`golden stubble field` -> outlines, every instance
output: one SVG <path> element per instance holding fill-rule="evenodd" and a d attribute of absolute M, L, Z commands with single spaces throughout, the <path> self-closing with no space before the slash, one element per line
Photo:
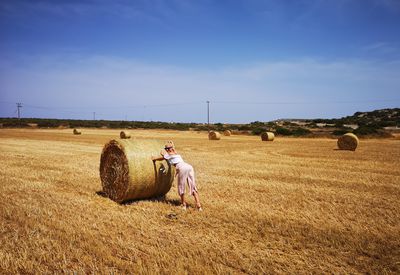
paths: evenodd
<path fill-rule="evenodd" d="M 223 137 L 221 141 L 208 141 L 206 133 L 144 130 L 132 130 L 133 136 L 138 139 L 156 138 L 162 140 L 173 139 L 179 152 L 187 162 L 194 166 L 204 211 L 198 213 L 194 208 L 193 198 L 188 199 L 192 206 L 187 212 L 178 207 L 179 198 L 175 184 L 164 200 L 142 200 L 120 205 L 102 196 L 99 174 L 100 153 L 104 144 L 112 138 L 118 138 L 119 130 L 84 130 L 82 136 L 73 136 L 71 130 L 22 130 L 0 129 L 0 273 L 101 273 L 105 274 L 148 273 L 200 274 L 211 273 L 355 273 L 400 273 L 400 139 L 362 140 L 356 152 L 336 150 L 336 139 L 276 138 L 275 142 L 261 142 L 258 137 L 248 136 Z"/>

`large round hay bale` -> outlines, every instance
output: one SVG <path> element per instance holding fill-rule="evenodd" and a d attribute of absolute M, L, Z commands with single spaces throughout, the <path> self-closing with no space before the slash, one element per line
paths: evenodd
<path fill-rule="evenodd" d="M 150 198 L 164 195 L 170 190 L 174 177 L 175 172 L 174 167 L 169 165 L 166 161 L 159 161 L 153 162 L 150 157 L 159 155 L 160 151 L 164 146 L 163 142 L 152 140 L 125 140 L 112 140 L 105 145 L 102 152 L 100 162 L 100 174 L 103 190 L 111 199 L 119 203 L 130 200 Z"/>
<path fill-rule="evenodd" d="M 231 136 L 231 134 L 232 134 L 230 130 L 225 130 L 224 132 L 224 136 Z"/>
<path fill-rule="evenodd" d="M 81 135 L 82 133 L 83 132 L 79 129 L 74 129 L 73 132 L 74 135 Z"/>
<path fill-rule="evenodd" d="M 127 139 L 131 138 L 131 136 L 130 132 L 126 131 L 121 131 L 120 134 L 120 138 L 123 139 Z"/>
<path fill-rule="evenodd" d="M 221 138 L 221 134 L 219 132 L 215 131 L 210 131 L 208 135 L 210 141 L 211 140 L 220 140 Z"/>
<path fill-rule="evenodd" d="M 337 144 L 339 149 L 344 150 L 350 150 L 355 151 L 359 143 L 358 137 L 354 134 L 352 133 L 346 133 L 338 139 Z"/>
<path fill-rule="evenodd" d="M 275 137 L 274 133 L 270 132 L 263 132 L 261 135 L 261 140 L 264 141 L 273 141 Z"/>

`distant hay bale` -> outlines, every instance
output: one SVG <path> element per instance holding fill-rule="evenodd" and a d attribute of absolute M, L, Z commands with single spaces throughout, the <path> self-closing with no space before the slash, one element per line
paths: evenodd
<path fill-rule="evenodd" d="M 346 133 L 338 139 L 337 144 L 339 149 L 342 150 L 350 150 L 355 151 L 359 143 L 358 137 L 355 134 L 351 133 Z"/>
<path fill-rule="evenodd" d="M 120 203 L 129 200 L 150 198 L 165 195 L 170 189 L 174 178 L 175 168 L 164 161 L 160 161 L 152 162 L 151 155 L 158 156 L 160 151 L 164 146 L 163 142 L 152 140 L 112 140 L 104 146 L 101 156 L 100 163 L 100 174 L 103 190 L 112 200 Z"/>
<path fill-rule="evenodd" d="M 38 124 L 36 123 L 27 123 L 27 127 L 28 126 L 31 128 L 38 128 Z"/>
<path fill-rule="evenodd" d="M 261 135 L 261 140 L 264 141 L 273 141 L 275 137 L 274 133 L 270 132 L 263 132 Z"/>
<path fill-rule="evenodd" d="M 130 132 L 126 131 L 121 131 L 120 134 L 120 138 L 123 139 L 127 139 L 131 138 L 131 136 Z"/>
<path fill-rule="evenodd" d="M 208 135 L 209 140 L 220 140 L 221 138 L 221 134 L 219 132 L 215 131 L 210 131 Z"/>
<path fill-rule="evenodd" d="M 224 136 L 231 136 L 232 134 L 233 133 L 229 130 L 225 130 L 224 132 Z"/>
<path fill-rule="evenodd" d="M 83 132 L 79 129 L 74 128 L 76 129 L 73 130 L 73 134 L 76 135 L 81 135 L 82 133 Z"/>

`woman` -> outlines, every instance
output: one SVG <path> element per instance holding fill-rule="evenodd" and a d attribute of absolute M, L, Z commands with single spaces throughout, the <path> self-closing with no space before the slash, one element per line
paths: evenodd
<path fill-rule="evenodd" d="M 176 166 L 176 175 L 174 175 L 178 177 L 178 192 L 180 196 L 181 200 L 182 207 L 185 211 L 187 209 L 187 205 L 184 194 L 185 192 L 185 184 L 188 183 L 189 189 L 190 194 L 194 196 L 196 204 L 197 209 L 202 212 L 202 208 L 199 199 L 198 191 L 195 182 L 194 171 L 193 167 L 189 164 L 184 162 L 181 156 L 177 152 L 174 147 L 173 141 L 168 141 L 165 145 L 164 149 L 166 152 L 160 151 L 161 157 L 156 157 L 152 156 L 152 161 L 159 161 L 166 160 L 172 165 Z"/>

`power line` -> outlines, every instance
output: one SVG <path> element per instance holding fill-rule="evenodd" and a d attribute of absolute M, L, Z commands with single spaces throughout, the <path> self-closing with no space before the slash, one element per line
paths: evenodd
<path fill-rule="evenodd" d="M 388 102 L 393 102 L 400 101 L 400 99 L 393 99 L 389 100 L 364 100 L 342 101 L 302 101 L 304 102 L 298 101 L 281 101 L 261 102 L 257 102 L 235 101 L 213 101 L 213 103 L 220 104 L 231 104 L 252 105 L 303 105 L 324 104 L 341 104 L 362 103 L 367 103 Z"/>
<path fill-rule="evenodd" d="M 38 109 L 56 110 L 60 110 L 62 109 L 66 110 L 73 109 L 94 109 L 92 108 L 101 109 L 140 109 L 144 108 L 161 107 L 181 106 L 188 105 L 199 104 L 203 103 L 199 101 L 197 102 L 183 102 L 177 103 L 155 104 L 144 104 L 120 106 L 89 106 L 69 107 L 65 107 L 57 106 L 59 107 L 54 106 L 50 107 L 46 106 L 31 105 L 29 104 L 24 106 L 26 107 Z"/>

